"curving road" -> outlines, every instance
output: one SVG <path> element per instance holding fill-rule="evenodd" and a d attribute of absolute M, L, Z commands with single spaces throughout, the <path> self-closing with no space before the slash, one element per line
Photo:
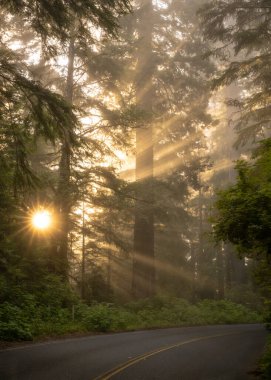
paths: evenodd
<path fill-rule="evenodd" d="M 265 343 L 266 331 L 262 325 L 222 325 L 214 326 L 177 328 L 103 335 L 62 340 L 8 349 L 0 351 L 0 380 L 104 380 L 108 379 L 121 380 L 240 380 L 253 379 L 252 371 L 255 369 Z"/>

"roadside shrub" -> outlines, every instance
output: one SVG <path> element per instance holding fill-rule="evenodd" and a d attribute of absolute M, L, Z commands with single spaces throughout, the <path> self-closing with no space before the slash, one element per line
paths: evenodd
<path fill-rule="evenodd" d="M 105 332 L 109 330 L 113 321 L 112 313 L 109 306 L 104 304 L 98 304 L 90 307 L 89 308 L 87 312 L 84 316 L 84 318 L 83 323 L 87 330 L 90 331 L 94 331 Z"/>
<path fill-rule="evenodd" d="M 0 306 L 0 340 L 31 340 L 35 337 L 63 335 L 68 333 L 92 331 L 97 332 L 122 331 L 151 328 L 201 325 L 262 322 L 262 316 L 246 307 L 226 300 L 217 301 L 211 300 L 206 300 L 193 304 L 184 299 L 159 297 L 132 302 L 125 305 L 119 306 L 113 304 L 97 303 L 90 306 L 79 302 L 69 305 L 61 308 L 61 303 L 54 299 L 52 304 L 41 305 L 32 297 L 25 296 L 25 303 L 19 306 L 6 302 Z"/>
<path fill-rule="evenodd" d="M 217 301 L 213 300 L 207 300 L 201 301 L 195 304 L 191 304 L 187 300 L 172 298 L 161 298 L 157 297 L 153 300 L 141 300 L 138 302 L 129 303 L 124 307 L 136 314 L 138 324 L 139 328 L 175 326 L 215 324 L 246 323 L 261 322 L 262 318 L 259 314 L 245 307 L 226 300 Z"/>
<path fill-rule="evenodd" d="M 246 323 L 261 322 L 262 320 L 259 314 L 249 309 L 242 305 L 233 303 L 233 302 L 226 300 L 221 300 L 217 301 L 211 300 L 205 300 L 198 303 L 198 307 L 199 313 L 203 321 L 207 324 L 219 324 L 223 323 L 227 324 L 240 323 Z"/>
<path fill-rule="evenodd" d="M 30 326 L 22 323 L 18 324 L 15 322 L 11 322 L 7 323 L 1 323 L 0 328 L 0 340 L 7 341 L 22 341 L 20 340 L 29 341 L 34 339 L 30 330 Z"/>
<path fill-rule="evenodd" d="M 7 302 L 4 302 L 0 307 L 0 340 L 10 341 L 21 340 L 32 340 L 33 338 L 31 331 L 31 327 L 28 321 L 27 315 L 23 311 L 22 309 Z"/>

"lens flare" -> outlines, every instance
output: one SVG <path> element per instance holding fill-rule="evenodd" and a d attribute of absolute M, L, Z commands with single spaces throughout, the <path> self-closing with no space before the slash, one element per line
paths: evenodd
<path fill-rule="evenodd" d="M 33 227 L 39 230 L 45 230 L 49 228 L 51 226 L 52 222 L 52 217 L 51 213 L 47 210 L 39 210 L 34 213 L 32 217 L 32 223 Z"/>

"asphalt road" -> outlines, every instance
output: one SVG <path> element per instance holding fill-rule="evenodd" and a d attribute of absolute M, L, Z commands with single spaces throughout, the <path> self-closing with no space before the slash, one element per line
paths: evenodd
<path fill-rule="evenodd" d="M 264 347 L 266 332 L 262 325 L 223 325 L 217 326 L 178 328 L 102 335 L 56 341 L 19 347 L 0 351 L 0 380 L 91 380 L 95 379 L 134 380 L 237 380 L 254 379 L 251 373 L 256 367 L 256 363 Z"/>

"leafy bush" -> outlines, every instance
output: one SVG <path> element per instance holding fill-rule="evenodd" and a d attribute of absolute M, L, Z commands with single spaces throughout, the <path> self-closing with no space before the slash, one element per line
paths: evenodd
<path fill-rule="evenodd" d="M 7 300 L 0 304 L 0 339 L 8 341 L 17 340 L 31 340 L 37 336 L 61 334 L 82 330 L 81 324 L 75 323 L 72 319 L 72 305 L 76 305 L 79 301 L 78 297 L 73 293 L 68 285 L 62 282 L 60 278 L 54 275 L 46 275 L 36 282 L 31 286 L 30 282 L 21 285 L 13 284 L 9 288 Z M 3 290 L 8 287 L 6 283 L 0 281 Z"/>
<path fill-rule="evenodd" d="M 115 307 L 110 304 L 98 304 L 85 308 L 82 318 L 83 326 L 89 331 L 96 331 L 100 332 L 115 331 L 126 330 L 130 325 L 134 323 L 136 324 L 137 320 L 134 315 L 130 312 L 120 307 Z"/>
<path fill-rule="evenodd" d="M 199 314 L 206 324 L 218 324 L 223 323 L 227 324 L 240 323 L 248 323 L 257 321 L 261 320 L 256 312 L 252 311 L 248 309 L 242 305 L 233 303 L 234 302 L 223 300 L 218 301 L 208 300 L 204 300 L 198 304 Z"/>
<path fill-rule="evenodd" d="M 105 332 L 112 331 L 120 331 L 150 328 L 215 324 L 262 322 L 262 318 L 259 314 L 246 308 L 245 306 L 236 304 L 230 301 L 222 301 L 206 300 L 193 304 L 183 299 L 160 297 L 132 302 L 122 306 L 117 306 L 113 304 L 93 304 L 89 306 L 80 302 L 75 298 L 75 303 L 66 307 L 61 306 L 62 295 L 59 300 L 53 299 L 52 304 L 42 305 L 32 297 L 25 297 L 25 304 L 20 306 L 4 303 L 0 306 L 0 340 L 16 340 L 31 339 L 37 336 L 52 336 L 81 331 Z"/>
<path fill-rule="evenodd" d="M 21 324 L 23 323 L 18 324 L 15 322 L 11 322 L 7 323 L 1 323 L 0 328 L 0 340 L 7 341 L 18 341 L 22 340 L 29 341 L 34 339 L 30 330 L 30 326 L 29 325 Z"/>
<path fill-rule="evenodd" d="M 31 327 L 28 321 L 27 315 L 18 307 L 5 302 L 0 307 L 0 340 L 10 341 L 17 340 L 32 340 L 33 338 L 31 331 Z"/>
<path fill-rule="evenodd" d="M 243 323 L 257 322 L 262 321 L 261 316 L 255 312 L 248 309 L 241 305 L 235 304 L 230 301 L 218 301 L 208 300 L 202 301 L 196 304 L 190 304 L 187 300 L 173 298 L 165 299 L 160 298 L 160 302 L 157 298 L 148 303 L 146 300 L 135 303 L 128 304 L 127 308 L 135 313 L 137 317 L 137 322 L 139 326 L 144 328 L 148 327 L 169 326 L 196 325 L 202 324 Z"/>
<path fill-rule="evenodd" d="M 109 306 L 104 304 L 98 304 L 91 307 L 89 307 L 83 318 L 83 323 L 87 330 L 92 331 L 106 332 L 106 331 L 110 330 L 110 328 L 112 324 L 112 314 L 111 310 Z"/>

